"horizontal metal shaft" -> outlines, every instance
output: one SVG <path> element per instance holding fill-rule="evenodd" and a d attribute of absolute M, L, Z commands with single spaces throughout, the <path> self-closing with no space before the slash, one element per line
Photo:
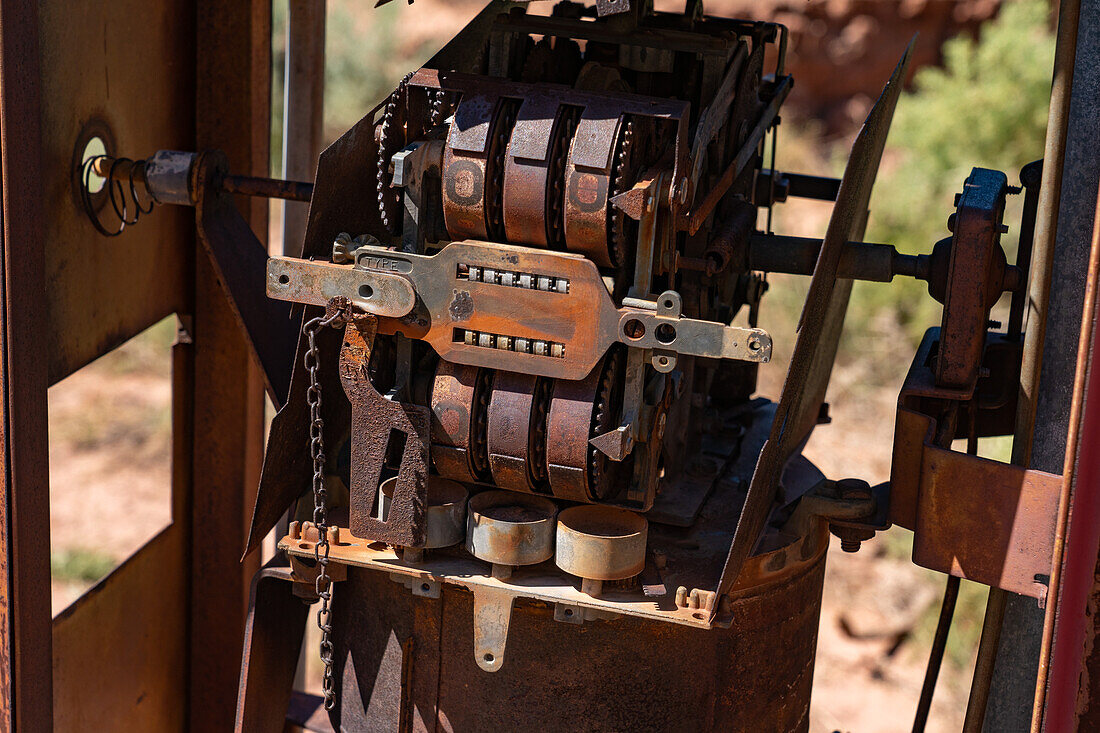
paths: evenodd
<path fill-rule="evenodd" d="M 228 175 L 221 180 L 221 187 L 227 192 L 244 195 L 307 202 L 311 200 L 315 184 L 310 183 L 260 177 Z"/>
<path fill-rule="evenodd" d="M 838 273 L 840 278 L 882 282 L 890 282 L 896 274 L 927 280 L 931 272 L 931 258 L 925 255 L 906 255 L 899 253 L 893 245 L 862 242 L 849 242 L 841 258 Z M 821 239 L 781 235 L 753 234 L 749 239 L 748 256 L 748 269 L 769 272 L 808 275 L 813 274 L 821 244 Z"/>
<path fill-rule="evenodd" d="M 220 188 L 227 192 L 241 195 L 309 202 L 313 196 L 314 184 L 310 183 L 261 177 L 234 175 L 226 175 L 220 181 Z M 132 175 L 133 183 L 145 183 L 146 179 L 144 161 L 136 161 L 101 156 L 92 161 L 92 170 L 99 176 L 121 182 L 129 183 Z"/>

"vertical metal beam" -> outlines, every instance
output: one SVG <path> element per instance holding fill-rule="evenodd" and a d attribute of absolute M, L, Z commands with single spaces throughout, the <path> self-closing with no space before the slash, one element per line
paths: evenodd
<path fill-rule="evenodd" d="M 0 5 L 0 186 L 3 195 L 2 236 L 3 297 L 0 301 L 0 382 L 3 392 L 3 454 L 0 458 L 5 494 L 0 515 L 0 621 L 4 622 L 0 645 L 0 730 L 45 731 L 52 730 L 52 664 L 47 406 L 47 345 L 39 336 L 45 305 L 45 283 L 41 122 L 37 4 L 5 0 Z"/>
<path fill-rule="evenodd" d="M 262 447 L 263 395 L 258 371 L 203 247 L 195 247 L 193 467 L 191 601 L 190 728 L 197 730 L 229 730 L 233 724 L 249 582 L 259 563 L 253 558 L 242 567 L 236 563 L 259 470 Z M 196 147 L 224 149 L 234 172 L 255 175 L 267 173 L 269 154 L 271 0 L 226 3 L 222 0 L 198 0 L 196 32 Z M 241 202 L 254 232 L 267 235 L 267 201 Z"/>
<path fill-rule="evenodd" d="M 290 180 L 311 181 L 315 178 L 317 161 L 323 141 L 323 107 L 326 0 L 289 0 L 288 13 L 284 95 L 283 162 L 283 177 Z M 307 203 L 284 201 L 283 206 L 283 254 L 300 252 L 305 233 L 309 207 Z"/>
<path fill-rule="evenodd" d="M 1028 318 L 1013 462 L 1049 472 L 1060 473 L 1064 460 L 1076 351 L 1071 347 L 1078 339 L 1089 240 L 1094 217 L 1100 161 L 1094 143 L 1100 127 L 1094 104 L 1097 76 L 1094 57 L 1079 50 L 1088 48 L 1087 36 L 1100 29 L 1094 22 L 1092 31 L 1078 19 L 1096 15 L 1100 6 L 1095 0 L 1062 0 L 1059 9 L 1059 27 L 1042 183 L 1033 249 Z M 1004 618 L 984 727 L 986 731 L 1025 730 L 1038 720 L 1039 711 L 1033 702 L 1039 671 L 1044 611 L 1031 599 L 1010 595 L 1005 600 Z"/>

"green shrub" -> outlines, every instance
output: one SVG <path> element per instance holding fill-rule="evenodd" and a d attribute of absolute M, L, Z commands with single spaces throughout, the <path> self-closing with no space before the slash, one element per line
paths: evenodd
<path fill-rule="evenodd" d="M 952 198 L 974 166 L 1003 170 L 1015 185 L 1021 166 L 1042 156 L 1054 54 L 1054 38 L 1049 26 L 1049 4 L 1041 0 L 1021 0 L 1006 3 L 997 18 L 983 25 L 977 40 L 961 35 L 943 44 L 943 67 L 925 67 L 916 73 L 912 90 L 899 101 L 886 156 L 872 201 L 868 241 L 889 242 L 909 254 L 929 252 L 934 241 L 947 236 L 946 219 L 953 209 Z M 894 308 L 898 322 L 915 343 L 925 328 L 938 322 L 940 306 L 929 299 L 922 284 L 900 277 L 889 287 L 859 283 L 853 296 L 851 315 L 853 326 L 870 319 L 882 308 Z M 1003 240 L 1011 258 L 1015 254 L 1021 197 L 1011 197 L 1006 220 L 1012 231 Z"/>

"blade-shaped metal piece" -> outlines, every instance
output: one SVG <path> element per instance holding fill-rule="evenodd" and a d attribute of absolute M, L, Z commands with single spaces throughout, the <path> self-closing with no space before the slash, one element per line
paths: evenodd
<path fill-rule="evenodd" d="M 870 196 L 916 37 L 910 42 L 855 140 L 817 261 L 800 321 L 796 342 L 768 441 L 763 445 L 717 588 L 718 598 L 729 591 L 758 541 L 775 498 L 783 468 L 792 454 L 809 434 L 816 421 L 824 397 L 842 328 L 851 286 L 851 280 L 837 280 L 839 265 L 846 242 L 863 237 Z"/>

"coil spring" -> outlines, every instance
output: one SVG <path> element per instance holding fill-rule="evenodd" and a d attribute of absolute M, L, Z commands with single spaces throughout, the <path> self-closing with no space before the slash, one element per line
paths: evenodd
<path fill-rule="evenodd" d="M 83 162 L 81 176 L 81 200 L 87 216 L 97 231 L 105 237 L 119 236 L 127 227 L 135 225 L 142 215 L 151 213 L 156 203 L 144 184 L 140 184 L 148 201 L 147 206 L 142 204 L 142 198 L 138 193 L 139 182 L 134 175 L 140 170 L 143 177 L 146 161 L 141 159 L 136 161 L 126 158 L 112 158 L 106 155 L 91 156 Z M 111 207 L 119 221 L 117 229 L 109 229 L 103 223 L 92 199 L 93 194 L 90 187 L 92 173 L 99 161 L 110 161 L 110 167 L 104 181 Z M 129 173 L 116 176 L 116 171 L 120 165 L 129 165 Z M 124 180 L 128 185 L 124 186 Z"/>

